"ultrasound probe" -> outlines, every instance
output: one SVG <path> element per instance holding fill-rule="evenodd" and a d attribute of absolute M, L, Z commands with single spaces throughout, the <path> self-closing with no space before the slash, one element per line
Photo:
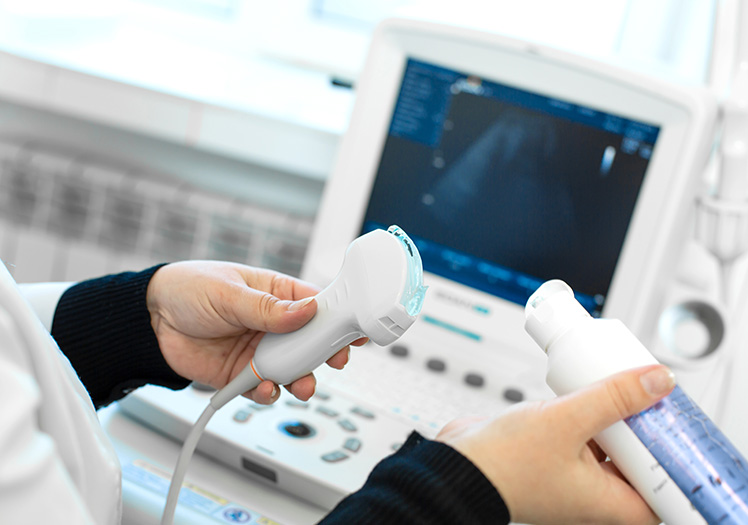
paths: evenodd
<path fill-rule="evenodd" d="M 318 306 L 315 316 L 304 326 L 297 331 L 285 334 L 264 334 L 249 364 L 230 382 L 213 396 L 185 440 L 171 482 L 161 523 L 167 525 L 172 524 L 179 494 L 189 461 L 202 433 L 213 414 L 233 398 L 253 389 L 265 379 L 281 385 L 286 385 L 314 370 L 341 349 L 359 338 L 367 337 L 376 344 L 382 346 L 393 343 L 414 323 L 421 309 L 426 288 L 423 284 L 423 270 L 420 255 L 413 241 L 398 226 L 392 226 L 387 230 L 374 230 L 354 240 L 348 247 L 342 267 L 333 282 L 315 296 Z"/>

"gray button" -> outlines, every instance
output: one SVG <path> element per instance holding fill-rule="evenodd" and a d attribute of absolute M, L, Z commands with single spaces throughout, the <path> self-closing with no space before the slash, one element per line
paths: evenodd
<path fill-rule="evenodd" d="M 524 400 L 524 394 L 521 390 L 514 388 L 506 388 L 502 396 L 507 400 L 511 402 L 520 402 Z"/>
<path fill-rule="evenodd" d="M 338 414 L 338 412 L 332 409 L 325 406 L 318 406 L 316 410 L 316 411 L 325 415 L 329 417 L 336 417 Z"/>
<path fill-rule="evenodd" d="M 471 386 L 476 387 L 481 387 L 484 385 L 485 381 L 483 376 L 479 374 L 475 373 L 468 373 L 464 378 L 465 383 Z"/>
<path fill-rule="evenodd" d="M 357 452 L 360 450 L 362 443 L 358 438 L 348 438 L 345 442 L 343 447 L 347 450 L 353 452 Z"/>
<path fill-rule="evenodd" d="M 332 463 L 341 461 L 347 459 L 349 455 L 347 455 L 341 451 L 334 451 L 323 455 L 322 458 L 324 461 Z"/>
<path fill-rule="evenodd" d="M 361 407 L 358 407 L 358 406 L 351 409 L 351 412 L 360 416 L 367 419 L 374 419 L 376 415 L 372 412 Z"/>
<path fill-rule="evenodd" d="M 438 372 L 442 372 L 446 370 L 446 363 L 440 359 L 433 358 L 428 360 L 426 364 L 427 368 L 433 371 Z"/>
<path fill-rule="evenodd" d="M 354 423 L 353 424 L 350 420 L 344 419 L 338 421 L 338 423 L 344 430 L 348 431 L 353 432 L 357 430 L 357 428 Z"/>
<path fill-rule="evenodd" d="M 309 407 L 309 403 L 294 399 L 291 399 L 286 401 L 286 405 L 293 408 L 304 409 L 310 408 Z"/>
<path fill-rule="evenodd" d="M 407 357 L 409 353 L 408 347 L 400 344 L 395 344 L 390 347 L 390 352 L 393 356 L 400 357 Z"/>
<path fill-rule="evenodd" d="M 320 400 L 325 401 L 329 400 L 331 395 L 326 392 L 322 391 L 316 391 L 314 395 L 314 397 Z"/>
<path fill-rule="evenodd" d="M 216 390 L 216 389 L 208 385 L 196 382 L 191 383 L 191 385 L 195 390 L 207 392 L 212 392 Z"/>
<path fill-rule="evenodd" d="M 239 410 L 234 414 L 233 418 L 235 422 L 242 423 L 247 422 L 250 418 L 251 417 L 251 413 L 249 411 L 245 410 Z"/>

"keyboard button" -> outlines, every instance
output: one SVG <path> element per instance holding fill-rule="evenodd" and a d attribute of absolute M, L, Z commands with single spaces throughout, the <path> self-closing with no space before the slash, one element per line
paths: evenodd
<path fill-rule="evenodd" d="M 479 374 L 473 373 L 467 373 L 464 379 L 465 383 L 471 386 L 476 387 L 481 387 L 484 385 L 485 381 L 483 376 Z"/>
<path fill-rule="evenodd" d="M 196 382 L 192 382 L 194 383 L 191 383 L 192 388 L 199 391 L 206 392 L 212 392 L 216 391 L 216 389 L 208 385 Z"/>
<path fill-rule="evenodd" d="M 523 401 L 525 396 L 521 390 L 514 388 L 506 388 L 502 396 L 507 400 L 514 403 Z"/>
<path fill-rule="evenodd" d="M 427 361 L 426 365 L 429 370 L 436 372 L 444 372 L 446 369 L 446 363 L 440 359 L 432 358 Z"/>
<path fill-rule="evenodd" d="M 374 419 L 376 415 L 372 412 L 361 407 L 358 407 L 358 406 L 351 409 L 351 412 L 360 416 L 367 419 Z"/>
<path fill-rule="evenodd" d="M 279 426 L 283 431 L 292 437 L 297 438 L 308 438 L 313 436 L 317 433 L 314 428 L 307 424 L 299 421 L 293 421 L 291 422 L 283 423 Z"/>
<path fill-rule="evenodd" d="M 333 451 L 322 456 L 322 460 L 326 462 L 333 463 L 341 461 L 346 459 L 350 457 L 341 451 Z"/>
<path fill-rule="evenodd" d="M 239 423 L 244 423 L 248 421 L 251 417 L 252 413 L 246 410 L 239 410 L 234 414 L 233 419 L 235 421 Z"/>
<path fill-rule="evenodd" d="M 339 426 L 345 430 L 350 432 L 354 432 L 358 430 L 357 429 L 356 425 L 349 420 L 345 419 L 343 419 L 338 421 Z"/>
<path fill-rule="evenodd" d="M 334 417 L 338 416 L 338 412 L 328 407 L 324 406 L 318 406 L 316 410 L 318 412 L 326 416 L 330 417 Z"/>
<path fill-rule="evenodd" d="M 362 443 L 358 438 L 349 438 L 344 442 L 343 448 L 352 452 L 357 452 L 360 450 Z"/>
<path fill-rule="evenodd" d="M 408 347 L 400 344 L 395 344 L 390 347 L 390 353 L 394 356 L 401 358 L 407 357 L 409 353 Z"/>

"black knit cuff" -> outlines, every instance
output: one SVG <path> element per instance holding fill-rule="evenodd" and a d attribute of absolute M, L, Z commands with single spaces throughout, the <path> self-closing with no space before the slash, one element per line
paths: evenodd
<path fill-rule="evenodd" d="M 380 462 L 372 472 L 362 488 L 340 502 L 332 512 L 321 521 L 319 525 L 333 525 L 353 523 L 360 525 L 371 525 L 383 523 L 407 523 L 411 525 L 466 524 L 507 525 L 510 521 L 509 511 L 497 490 L 476 466 L 454 449 L 442 443 L 428 440 L 414 432 L 398 452 Z"/>
<path fill-rule="evenodd" d="M 62 351 L 68 358 L 91 396 L 94 405 L 98 408 L 121 398 L 135 388 L 150 383 L 177 389 L 186 387 L 190 382 L 172 371 L 164 359 L 151 325 L 150 314 L 146 305 L 146 294 L 148 283 L 153 275 L 162 265 L 158 265 L 138 273 L 128 272 L 81 282 L 68 289 L 57 304 L 51 333 Z"/>
<path fill-rule="evenodd" d="M 411 462 L 415 461 L 420 465 L 432 488 L 436 487 L 437 492 L 442 500 L 437 506 L 443 507 L 442 513 L 459 512 L 454 518 L 454 523 L 503 524 L 510 522 L 510 514 L 502 497 L 495 487 L 471 461 L 451 447 L 441 442 L 428 440 L 414 431 L 394 459 L 400 454 L 408 455 Z M 417 494 L 417 498 L 434 503 L 434 492 L 430 491 L 427 485 L 418 485 L 410 489 Z"/>

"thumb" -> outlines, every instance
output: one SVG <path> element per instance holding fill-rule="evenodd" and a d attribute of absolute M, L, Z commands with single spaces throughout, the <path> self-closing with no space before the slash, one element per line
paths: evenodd
<path fill-rule="evenodd" d="M 239 310 L 240 322 L 248 328 L 273 333 L 285 333 L 294 331 L 305 325 L 315 314 L 317 310 L 317 304 L 313 296 L 298 300 L 282 300 L 272 294 L 247 288 L 245 291 L 241 309 Z"/>
<path fill-rule="evenodd" d="M 613 424 L 648 408 L 669 394 L 675 386 L 675 379 L 671 369 L 659 364 L 625 371 L 597 382 L 572 394 L 558 399 L 563 406 L 560 416 L 569 418 L 576 423 L 576 436 L 583 444 Z"/>

